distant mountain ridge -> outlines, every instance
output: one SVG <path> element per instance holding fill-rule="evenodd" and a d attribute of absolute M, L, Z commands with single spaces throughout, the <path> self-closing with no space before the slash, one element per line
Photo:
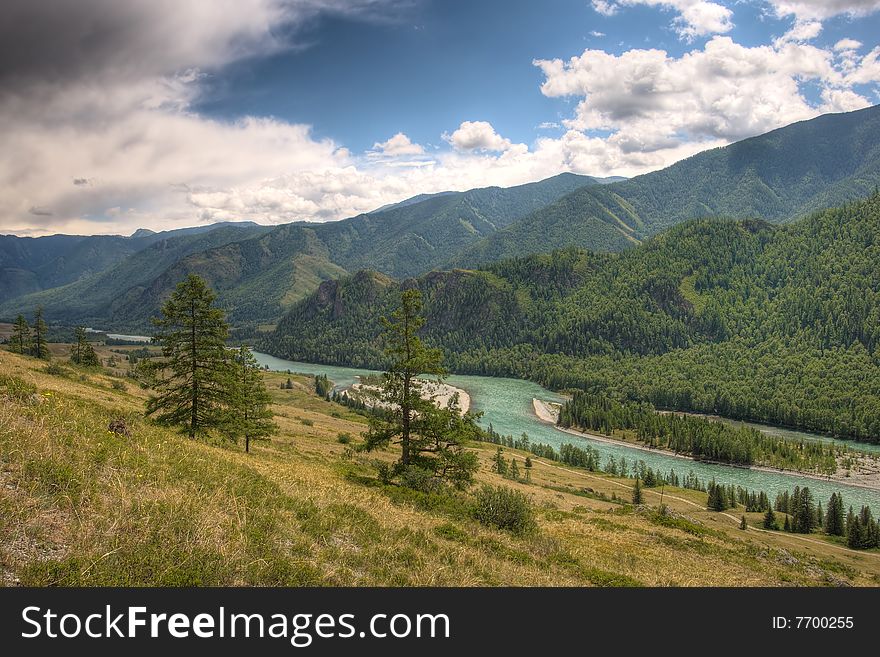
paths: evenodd
<path fill-rule="evenodd" d="M 314 290 L 322 280 L 337 277 L 370 264 L 394 276 L 414 275 L 442 265 L 468 245 L 584 185 L 595 184 L 592 178 L 566 173 L 541 181 L 509 188 L 494 187 L 438 194 L 336 222 L 287 224 L 275 227 L 255 226 L 244 228 L 223 225 L 208 236 L 184 233 L 172 239 L 156 241 L 156 236 L 144 236 L 155 243 L 101 272 L 68 285 L 10 300 L 0 305 L 0 316 L 10 317 L 41 304 L 56 321 L 95 323 L 121 329 L 145 328 L 175 284 L 189 272 L 203 275 L 219 293 L 219 302 L 235 322 L 251 325 L 275 321 L 290 304 Z"/>
<path fill-rule="evenodd" d="M 235 324 L 273 324 L 291 305 L 314 290 L 324 280 L 367 268 L 399 280 L 440 269 L 485 267 L 491 262 L 571 247 L 606 252 L 624 251 L 681 222 L 696 218 L 760 219 L 781 224 L 815 210 L 865 197 L 880 184 L 880 110 L 879 106 L 848 113 L 825 115 L 727 146 L 699 153 L 662 170 L 618 182 L 566 173 L 538 182 L 507 188 L 496 187 L 422 195 L 356 217 L 322 224 L 299 222 L 276 227 L 219 227 L 217 238 L 201 240 L 185 234 L 165 239 L 143 233 L 138 239 L 161 243 L 161 256 L 107 252 L 107 263 L 85 251 L 74 267 L 70 258 L 56 261 L 55 279 L 40 270 L 46 281 L 64 282 L 67 270 L 81 273 L 75 282 L 0 303 L 0 319 L 42 303 L 49 316 L 66 323 L 86 321 L 128 330 L 143 327 L 178 279 L 187 273 L 201 273 L 219 292 L 219 301 Z M 6 266 L 1 288 L 34 289 L 41 285 L 33 271 Z"/>

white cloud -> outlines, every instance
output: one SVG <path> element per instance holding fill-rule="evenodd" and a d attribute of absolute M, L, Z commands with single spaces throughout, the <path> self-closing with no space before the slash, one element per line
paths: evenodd
<path fill-rule="evenodd" d="M 803 42 L 810 41 L 818 37 L 823 28 L 822 22 L 815 20 L 805 20 L 807 21 L 796 20 L 794 26 L 781 37 L 774 42 L 778 46 L 788 42 Z"/>
<path fill-rule="evenodd" d="M 55 1 L 51 8 L 17 31 L 6 22 L 0 25 L 0 176 L 0 232 L 129 233 L 137 227 L 172 228 L 204 221 L 248 219 L 265 223 L 332 220 L 350 216 L 421 193 L 495 185 L 507 186 L 541 179 L 567 170 L 591 175 L 634 175 L 661 167 L 705 149 L 826 112 L 863 108 L 880 77 L 880 47 L 860 56 L 861 44 L 847 38 L 827 50 L 803 42 L 809 35 L 751 49 L 719 35 L 679 58 L 660 50 L 632 50 L 616 55 L 592 49 L 568 60 L 535 61 L 544 74 L 543 94 L 575 98 L 577 108 L 562 126 L 547 121 L 536 129 L 563 129 L 540 137 L 530 146 L 511 142 L 484 120 L 465 121 L 442 136 L 451 147 L 425 149 L 401 131 L 358 155 L 329 139 L 316 139 L 309 127 L 271 118 L 246 117 L 234 122 L 201 116 L 192 108 L 217 70 L 244 57 L 255 57 L 298 46 L 298 25 L 322 12 L 343 12 L 365 19 L 398 0 L 224 0 L 220 12 L 197 0 L 139 0 L 120 4 L 109 0 Z M 690 23 L 679 22 L 680 30 L 710 28 L 710 23 L 684 10 L 712 2 L 639 2 L 677 9 Z M 807 83 L 820 89 L 820 100 L 809 102 L 802 87 Z M 634 0 L 594 3 L 611 12 Z M 37 3 L 14 0 L 26 16 Z M 60 41 L 48 43 L 39 34 L 58 32 Z M 798 15 L 795 21 L 821 20 Z"/>
<path fill-rule="evenodd" d="M 612 0 L 592 0 L 592 5 L 595 11 L 603 15 L 608 16 L 616 14 L 617 10 L 617 4 Z"/>
<path fill-rule="evenodd" d="M 839 52 L 842 51 L 852 51 L 857 50 L 861 48 L 863 44 L 856 40 L 848 38 L 844 38 L 837 42 L 834 46 L 834 50 Z"/>
<path fill-rule="evenodd" d="M 684 39 L 691 40 L 696 37 L 729 32 L 734 26 L 732 19 L 733 13 L 730 9 L 719 3 L 708 0 L 593 0 L 593 6 L 596 11 L 607 16 L 616 14 L 621 7 L 629 7 L 641 5 L 673 10 L 678 14 L 674 22 L 675 31 Z"/>
<path fill-rule="evenodd" d="M 451 134 L 444 134 L 443 138 L 458 151 L 488 151 L 501 152 L 506 151 L 513 146 L 511 141 L 500 136 L 489 122 L 483 121 L 465 121 Z"/>
<path fill-rule="evenodd" d="M 854 17 L 865 16 L 880 10 L 880 0 L 766 0 L 773 8 L 778 17 L 793 16 L 800 20 L 821 20 L 844 14 Z"/>
<path fill-rule="evenodd" d="M 592 49 L 568 60 L 539 60 L 535 62 L 546 75 L 541 91 L 547 96 L 580 98 L 574 117 L 565 122 L 570 131 L 565 139 L 570 151 L 588 155 L 621 171 L 671 163 L 675 158 L 701 145 L 722 144 L 768 131 L 825 112 L 857 109 L 871 104 L 852 86 L 880 82 L 880 47 L 862 59 L 850 59 L 811 45 L 787 42 L 772 46 L 744 47 L 728 37 L 716 36 L 700 48 L 676 58 L 661 50 L 631 50 L 618 55 Z M 820 105 L 808 101 L 801 86 L 806 82 L 818 84 L 822 90 Z M 588 136 L 591 131 L 611 132 L 606 138 Z"/>
<path fill-rule="evenodd" d="M 419 144 L 412 142 L 408 136 L 400 131 L 386 141 L 374 143 L 372 150 L 368 152 L 368 157 L 376 158 L 387 157 L 414 156 L 424 154 L 424 148 Z"/>
<path fill-rule="evenodd" d="M 596 30 L 592 30 L 589 34 L 594 37 L 597 38 L 601 38 L 606 36 L 606 34 L 600 31 Z"/>

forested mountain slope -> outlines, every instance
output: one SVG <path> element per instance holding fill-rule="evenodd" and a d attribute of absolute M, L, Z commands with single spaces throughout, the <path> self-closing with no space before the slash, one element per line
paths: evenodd
<path fill-rule="evenodd" d="M 428 321 L 424 337 L 449 352 L 448 360 L 457 371 L 527 377 L 555 387 L 581 387 L 669 407 L 777 422 L 869 440 L 880 439 L 880 201 L 878 195 L 780 227 L 761 221 L 694 220 L 678 226 L 622 254 L 593 254 L 575 249 L 499 262 L 479 271 L 435 272 L 401 284 L 421 288 L 425 296 Z M 347 280 L 324 282 L 316 293 L 295 305 L 261 346 L 276 355 L 293 359 L 376 366 L 383 364 L 377 317 L 392 310 L 401 283 L 364 271 Z"/>
<path fill-rule="evenodd" d="M 615 251 L 627 246 L 627 240 L 652 235 L 683 221 L 702 217 L 745 218 L 758 217 L 777 224 L 868 195 L 880 184 L 880 105 L 855 112 L 824 115 L 720 148 L 705 151 L 666 168 L 607 186 L 587 186 L 472 246 L 449 264 L 471 266 L 503 257 L 518 257 L 539 251 L 572 246 Z"/>
<path fill-rule="evenodd" d="M 11 235 L 0 235 L 0 302 L 45 289 L 62 286 L 101 272 L 154 243 L 180 236 L 205 233 L 227 225 L 223 223 L 213 225 L 159 232 L 140 230 L 128 237 L 113 235 L 80 236 L 72 235 L 54 235 L 34 238 Z M 236 224 L 240 228 L 257 226 L 249 221 Z"/>
<path fill-rule="evenodd" d="M 48 317 L 56 321 L 90 323 L 128 330 L 144 330 L 164 298 L 184 276 L 194 272 L 206 278 L 219 293 L 219 301 L 235 323 L 251 325 L 275 321 L 289 305 L 315 289 L 321 281 L 370 265 L 393 276 L 411 276 L 442 265 L 465 247 L 579 187 L 594 183 L 593 178 L 563 173 L 543 181 L 510 188 L 495 187 L 439 194 L 338 222 L 288 224 L 276 227 L 258 227 L 236 234 L 231 226 L 207 235 L 163 240 L 100 274 L 67 286 L 16 299 L 0 306 L 0 317 L 12 318 L 15 314 L 43 304 Z"/>
<path fill-rule="evenodd" d="M 180 260 L 209 248 L 237 241 L 267 232 L 270 228 L 248 223 L 240 225 L 232 223 L 207 231 L 187 232 L 165 238 L 159 232 L 150 237 L 158 237 L 151 244 L 103 271 L 66 285 L 10 300 L 0 305 L 0 317 L 12 317 L 19 312 L 29 313 L 38 305 L 42 305 L 52 321 L 66 321 L 99 324 L 117 319 L 121 320 L 119 329 L 136 324 L 127 321 L 128 305 L 135 302 L 157 277 Z"/>

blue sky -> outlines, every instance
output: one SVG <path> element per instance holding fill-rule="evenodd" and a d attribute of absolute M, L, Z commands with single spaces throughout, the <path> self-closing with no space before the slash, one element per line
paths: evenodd
<path fill-rule="evenodd" d="M 465 120 L 488 120 L 500 133 L 516 142 L 530 142 L 548 131 L 536 129 L 541 124 L 563 121 L 571 112 L 571 99 L 548 98 L 539 92 L 543 76 L 532 63 L 535 59 L 568 58 L 590 48 L 617 54 L 633 49 L 660 48 L 676 58 L 705 44 L 712 34 L 682 40 L 672 24 L 677 14 L 673 7 L 625 6 L 609 17 L 598 12 L 588 0 L 509 1 L 425 0 L 399 10 L 385 20 L 368 23 L 354 18 L 330 17 L 314 22 L 302 35 L 311 46 L 230 67 L 212 81 L 212 89 L 196 107 L 207 115 L 229 118 L 250 114 L 273 115 L 289 121 L 314 125 L 316 136 L 336 139 L 354 150 L 365 150 L 401 130 L 418 143 L 443 145 L 440 135 Z M 735 26 L 727 34 L 740 44 L 750 46 L 767 45 L 793 27 L 794 16 L 777 17 L 764 2 L 725 3 L 734 10 Z M 843 13 L 826 21 L 814 45 L 829 47 L 846 37 L 872 44 L 880 33 L 880 14 L 855 19 Z M 810 89 L 808 97 L 817 102 L 816 89 Z"/>
<path fill-rule="evenodd" d="M 832 111 L 850 111 L 880 102 L 880 0 L 514 0 L 159 0 L 83 0 L 73 4 L 8 0 L 10 20 L 0 23 L 0 119 L 7 147 L 0 154 L 0 231 L 20 234 L 130 232 L 138 227 L 167 228 L 221 220 L 250 220 L 266 223 L 336 220 L 420 193 L 529 182 L 566 171 L 598 176 L 635 175 L 663 167 L 694 153 Z"/>

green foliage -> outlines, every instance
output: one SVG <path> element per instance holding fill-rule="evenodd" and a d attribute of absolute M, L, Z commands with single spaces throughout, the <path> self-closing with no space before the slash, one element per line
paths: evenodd
<path fill-rule="evenodd" d="M 9 342 L 11 349 L 15 352 L 23 355 L 29 353 L 31 349 L 31 335 L 30 328 L 24 316 L 19 313 L 13 325 L 13 332 Z"/>
<path fill-rule="evenodd" d="M 452 399 L 446 408 L 439 408 L 423 394 L 426 383 L 424 375 L 443 375 L 442 356 L 439 350 L 426 348 L 416 333 L 425 322 L 420 314 L 422 303 L 419 290 L 407 290 L 401 294 L 399 307 L 391 315 L 390 319 L 382 318 L 387 356 L 390 362 L 382 382 L 380 398 L 388 412 L 372 413 L 362 449 L 369 451 L 384 447 L 393 442 L 401 446 L 401 458 L 386 478 L 399 477 L 401 484 L 423 490 L 429 490 L 427 479 L 461 488 L 468 487 L 478 466 L 476 456 L 463 450 L 463 443 L 476 437 L 479 431 L 475 423 L 477 416 L 471 413 L 461 414 L 456 397 Z"/>
<path fill-rule="evenodd" d="M 709 413 L 874 441 L 880 437 L 880 289 L 876 265 L 880 243 L 880 194 L 777 229 L 763 222 L 692 221 L 676 227 L 638 247 L 618 255 L 563 251 L 493 264 L 483 271 L 434 272 L 407 283 L 422 291 L 427 322 L 419 333 L 426 344 L 443 348 L 449 365 L 455 372 L 530 378 L 552 389 L 580 389 L 625 401 L 645 401 L 658 408 Z M 261 344 L 264 350 L 289 359 L 377 367 L 383 362 L 373 318 L 392 309 L 401 287 L 379 274 L 363 272 L 348 279 L 325 284 L 319 292 L 295 306 Z"/>
<path fill-rule="evenodd" d="M 273 421 L 274 414 L 270 408 L 271 399 L 261 377 L 259 365 L 248 347 L 242 345 L 235 354 L 231 364 L 229 394 L 226 400 L 226 417 L 223 424 L 224 432 L 234 440 L 244 439 L 245 451 L 249 452 L 250 442 L 256 440 L 266 440 L 279 429 Z"/>
<path fill-rule="evenodd" d="M 70 359 L 73 363 L 87 367 L 93 367 L 100 366 L 100 360 L 91 344 L 88 342 L 86 329 L 82 325 L 75 328 L 75 343 L 72 348 Z"/>
<path fill-rule="evenodd" d="M 221 311 L 213 306 L 215 296 L 204 280 L 195 275 L 191 275 L 182 281 L 162 308 L 162 317 L 153 321 L 158 330 L 155 339 L 162 344 L 164 362 L 155 385 L 158 394 L 152 395 L 147 403 L 146 415 L 154 415 L 160 422 L 180 426 L 191 438 L 223 426 L 227 419 L 224 407 L 229 397 L 230 367 L 225 345 L 228 330 Z"/>
<path fill-rule="evenodd" d="M 315 391 L 317 395 L 323 398 L 328 398 L 332 389 L 332 385 L 327 376 L 328 375 L 317 375 L 315 378 Z"/>
<path fill-rule="evenodd" d="M 48 328 L 43 316 L 43 308 L 39 305 L 34 312 L 34 318 L 31 343 L 31 354 L 35 357 L 41 359 L 48 360 L 51 356 L 48 346 L 47 337 Z"/>
<path fill-rule="evenodd" d="M 845 533 L 845 527 L 844 512 L 842 496 L 837 493 L 832 493 L 825 516 L 824 530 L 827 534 L 835 536 L 843 536 Z"/>
<path fill-rule="evenodd" d="M 697 417 L 658 413 L 650 403 L 619 402 L 606 396 L 575 391 L 572 398 L 561 407 L 558 425 L 611 435 L 620 432 L 635 436 L 639 442 L 655 448 L 667 449 L 699 459 L 746 465 L 759 464 L 777 468 L 832 474 L 837 471 L 837 456 L 845 454 L 847 449 L 818 441 L 794 440 L 767 435 L 751 427 L 735 427 L 722 422 Z"/>
<path fill-rule="evenodd" d="M 476 493 L 472 513 L 475 519 L 485 525 L 509 531 L 514 534 L 522 535 L 534 530 L 535 526 L 534 512 L 530 500 L 522 493 L 508 487 L 483 485 Z"/>
<path fill-rule="evenodd" d="M 768 507 L 765 513 L 763 520 L 763 525 L 764 529 L 771 530 L 778 530 L 779 528 L 777 523 L 775 514 L 772 507 Z"/>
<path fill-rule="evenodd" d="M 632 503 L 637 506 L 644 503 L 643 497 L 642 484 L 640 479 L 636 478 L 633 486 L 632 493 Z"/>
<path fill-rule="evenodd" d="M 37 392 L 37 387 L 19 377 L 4 374 L 0 374 L 0 389 L 1 393 L 15 401 L 26 401 L 34 396 Z"/>

